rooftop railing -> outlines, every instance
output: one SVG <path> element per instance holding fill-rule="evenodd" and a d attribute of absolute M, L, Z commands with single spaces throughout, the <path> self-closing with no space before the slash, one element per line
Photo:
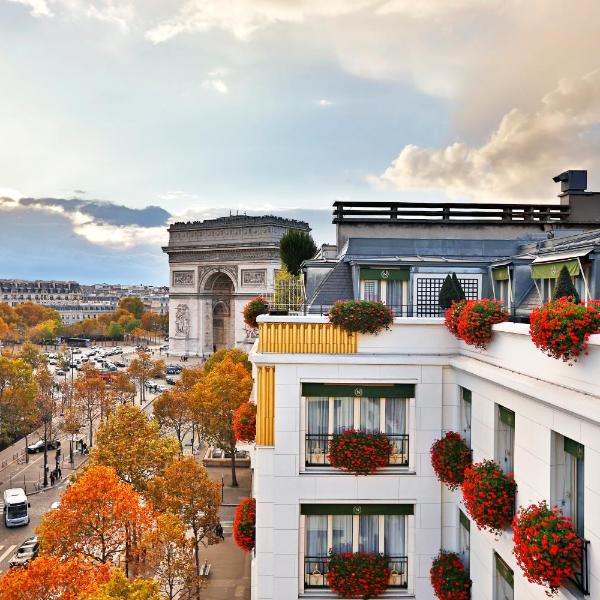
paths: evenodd
<path fill-rule="evenodd" d="M 448 203 L 373 202 L 354 202 L 334 201 L 333 224 L 362 223 L 430 223 L 434 222 L 462 224 L 474 223 L 483 224 L 520 224 L 565 222 L 569 220 L 570 207 L 567 205 L 523 204 Z"/>

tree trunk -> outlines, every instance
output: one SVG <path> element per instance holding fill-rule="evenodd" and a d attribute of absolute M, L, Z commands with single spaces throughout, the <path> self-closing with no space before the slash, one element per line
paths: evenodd
<path fill-rule="evenodd" d="M 200 562 L 199 551 L 198 534 L 194 527 L 194 552 L 195 556 L 196 578 L 196 596 L 198 600 L 200 600 Z"/>
<path fill-rule="evenodd" d="M 231 469 L 232 487 L 238 487 L 238 483 L 236 473 L 236 464 L 235 449 L 235 445 L 232 449 L 231 454 Z"/>
<path fill-rule="evenodd" d="M 90 415 L 89 420 L 89 447 L 93 446 L 92 445 L 93 425 L 93 416 Z"/>

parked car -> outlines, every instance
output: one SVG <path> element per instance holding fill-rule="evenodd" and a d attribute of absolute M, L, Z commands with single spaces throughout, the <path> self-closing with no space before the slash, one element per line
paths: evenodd
<path fill-rule="evenodd" d="M 66 374 L 67 373 L 63 370 L 58 370 L 54 373 L 58 376 L 65 376 Z"/>
<path fill-rule="evenodd" d="M 166 377 L 166 383 L 170 385 L 174 385 L 176 384 L 176 380 L 171 377 Z"/>
<path fill-rule="evenodd" d="M 27 452 L 31 454 L 33 453 L 44 452 L 44 441 L 45 440 L 41 439 L 36 442 L 32 444 L 27 447 Z M 61 442 L 55 439 L 53 440 L 47 440 L 46 446 L 48 450 L 55 449 L 59 448 L 61 446 Z"/>
<path fill-rule="evenodd" d="M 26 567 L 29 562 L 37 557 L 39 550 L 39 544 L 37 536 L 33 536 L 24 541 L 9 562 L 9 567 Z"/>
<path fill-rule="evenodd" d="M 115 365 L 120 368 L 125 368 L 127 366 L 125 362 L 121 361 L 115 361 Z"/>

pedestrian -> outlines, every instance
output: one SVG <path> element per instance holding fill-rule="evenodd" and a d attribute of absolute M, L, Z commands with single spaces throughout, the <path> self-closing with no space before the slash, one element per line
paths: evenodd
<path fill-rule="evenodd" d="M 225 541 L 223 528 L 220 522 L 220 520 L 216 526 L 216 532 L 217 536 L 223 540 L 224 542 L 224 539 Z"/>
<path fill-rule="evenodd" d="M 54 486 L 55 481 L 55 477 L 54 472 L 53 470 L 50 474 L 50 482 L 51 486 Z"/>
<path fill-rule="evenodd" d="M 57 475 L 57 477 L 59 480 L 62 479 L 62 471 L 60 465 L 58 465 L 56 469 Z"/>

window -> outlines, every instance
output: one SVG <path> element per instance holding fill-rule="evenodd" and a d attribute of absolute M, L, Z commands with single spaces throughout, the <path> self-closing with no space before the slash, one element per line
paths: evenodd
<path fill-rule="evenodd" d="M 583 539 L 584 533 L 584 446 L 566 437 L 555 434 L 554 439 L 555 463 L 553 471 L 553 502 L 560 507 L 564 515 L 571 518 L 577 534 Z"/>
<path fill-rule="evenodd" d="M 471 440 L 471 425 L 472 403 L 472 392 L 468 389 L 460 386 L 460 426 L 461 430 L 460 432 L 466 444 L 470 449 L 472 447 Z"/>
<path fill-rule="evenodd" d="M 364 300 L 375 301 L 380 300 L 379 293 L 379 281 L 375 280 L 363 280 L 362 283 L 362 299 Z"/>
<path fill-rule="evenodd" d="M 496 553 L 494 552 L 495 563 L 494 600 L 514 600 L 514 576 L 513 572 L 502 558 Z"/>
<path fill-rule="evenodd" d="M 366 300 L 381 301 L 392 309 L 395 315 L 409 315 L 406 307 L 408 295 L 408 284 L 410 277 L 409 268 L 361 268 L 360 272 L 361 284 L 360 298 Z"/>
<path fill-rule="evenodd" d="M 413 302 L 415 305 L 415 316 L 424 317 L 436 317 L 443 316 L 443 312 L 439 305 L 439 293 L 443 284 L 446 274 L 423 274 L 423 275 L 413 275 Z M 481 285 L 481 275 L 457 274 L 459 280 L 467 299 L 475 299 L 479 298 L 479 292 Z"/>
<path fill-rule="evenodd" d="M 499 405 L 496 405 L 496 460 L 505 474 L 514 473 L 514 440 L 515 414 L 514 412 Z"/>
<path fill-rule="evenodd" d="M 327 567 L 329 548 L 334 552 L 358 552 L 381 553 L 388 559 L 390 573 L 389 586 L 406 588 L 408 581 L 408 563 L 406 547 L 407 516 L 414 513 L 413 505 L 302 505 L 301 510 L 305 518 L 304 523 L 305 535 L 304 558 L 304 584 L 306 588 L 328 586 L 327 575 Z"/>
<path fill-rule="evenodd" d="M 459 539 L 458 550 L 459 556 L 467 572 L 470 570 L 470 520 L 459 508 Z"/>
<path fill-rule="evenodd" d="M 303 384 L 303 394 L 306 398 L 306 428 L 305 461 L 307 466 L 327 465 L 329 442 L 333 436 L 349 429 L 363 430 L 369 433 L 385 432 L 393 446 L 389 465 L 408 466 L 409 437 L 407 433 L 407 415 L 408 395 L 414 397 L 414 386 L 400 384 L 396 386 L 374 386 Z M 389 397 L 368 396 L 364 398 L 363 393 L 373 394 L 374 392 L 387 393 Z M 332 394 L 320 396 L 312 395 L 317 393 Z"/>

